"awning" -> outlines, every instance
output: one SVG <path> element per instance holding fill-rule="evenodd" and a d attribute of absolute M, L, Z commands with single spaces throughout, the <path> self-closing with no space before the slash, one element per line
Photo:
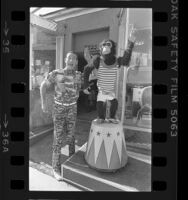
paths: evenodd
<path fill-rule="evenodd" d="M 56 32 L 57 28 L 57 23 L 54 22 L 46 19 L 44 19 L 40 17 L 33 14 L 30 14 L 30 23 L 34 25 L 36 25 L 40 27 L 44 28 L 48 30 Z"/>

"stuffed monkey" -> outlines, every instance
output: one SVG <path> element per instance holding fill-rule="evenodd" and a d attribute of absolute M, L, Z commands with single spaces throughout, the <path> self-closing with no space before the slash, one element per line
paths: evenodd
<path fill-rule="evenodd" d="M 109 39 L 106 39 L 101 42 L 99 46 L 100 52 L 100 56 L 93 56 L 95 57 L 90 56 L 90 65 L 87 66 L 84 70 L 84 93 L 88 94 L 89 90 L 89 76 L 92 71 L 94 68 L 98 69 L 97 79 L 98 92 L 97 101 L 97 105 L 98 119 L 95 120 L 99 123 L 101 123 L 105 122 L 106 116 L 106 102 L 110 100 L 110 117 L 107 122 L 115 123 L 119 123 L 119 122 L 115 117 L 118 106 L 118 102 L 116 98 L 116 84 L 118 68 L 121 66 L 128 66 L 130 61 L 131 56 L 134 45 L 135 38 L 133 36 L 128 42 L 128 46 L 124 53 L 123 57 L 116 57 L 116 45 L 114 41 Z M 89 58 L 89 51 L 84 52 L 86 53 Z"/>

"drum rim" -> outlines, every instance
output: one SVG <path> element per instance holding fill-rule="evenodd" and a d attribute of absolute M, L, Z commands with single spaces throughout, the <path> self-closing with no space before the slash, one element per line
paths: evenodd
<path fill-rule="evenodd" d="M 87 163 L 89 167 L 98 171 L 103 172 L 117 172 L 117 171 L 122 169 L 127 165 L 128 161 L 128 157 L 127 156 L 127 161 L 125 165 L 120 167 L 121 168 L 111 169 L 104 169 L 98 168 L 93 166 L 88 163 L 86 157 L 86 152 L 84 155 L 84 159 L 86 163 Z"/>

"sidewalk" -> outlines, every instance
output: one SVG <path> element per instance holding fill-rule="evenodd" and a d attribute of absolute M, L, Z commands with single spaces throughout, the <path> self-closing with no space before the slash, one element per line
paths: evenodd
<path fill-rule="evenodd" d="M 43 173 L 31 167 L 29 167 L 29 190 L 32 191 L 81 191 L 80 189 L 76 188 L 69 184 L 66 184 L 68 183 L 62 181 L 60 182 L 50 176 Z"/>

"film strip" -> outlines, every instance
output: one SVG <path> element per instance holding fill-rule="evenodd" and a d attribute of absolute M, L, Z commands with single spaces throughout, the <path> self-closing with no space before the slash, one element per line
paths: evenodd
<path fill-rule="evenodd" d="M 2 7 L 1 12 L 1 87 L 2 94 L 1 97 L 1 124 L 0 128 L 1 132 L 1 162 L 1 191 L 2 199 L 43 199 L 81 199 L 90 197 L 91 194 L 87 192 L 82 193 L 78 192 L 46 191 L 30 191 L 29 188 L 29 136 L 30 95 L 29 88 L 30 82 L 29 78 L 30 54 L 29 52 L 30 34 L 29 26 L 30 22 L 30 15 L 29 11 L 30 7 L 94 7 L 101 8 L 105 7 L 118 8 L 152 8 L 152 110 L 152 137 L 151 180 L 151 192 L 136 192 L 116 193 L 110 192 L 107 196 L 113 198 L 119 195 L 125 195 L 125 198 L 129 198 L 136 199 L 140 198 L 147 199 L 177 199 L 177 162 L 178 158 L 177 154 L 178 134 L 178 34 L 178 18 L 179 4 L 178 0 L 172 0 L 164 1 L 160 0 L 144 1 L 115 1 L 87 2 L 83 2 L 49 1 L 25 1 L 19 0 L 12 2 L 8 0 L 1 3 Z M 98 193 L 92 193 L 93 198 L 98 198 L 103 192 Z"/>

